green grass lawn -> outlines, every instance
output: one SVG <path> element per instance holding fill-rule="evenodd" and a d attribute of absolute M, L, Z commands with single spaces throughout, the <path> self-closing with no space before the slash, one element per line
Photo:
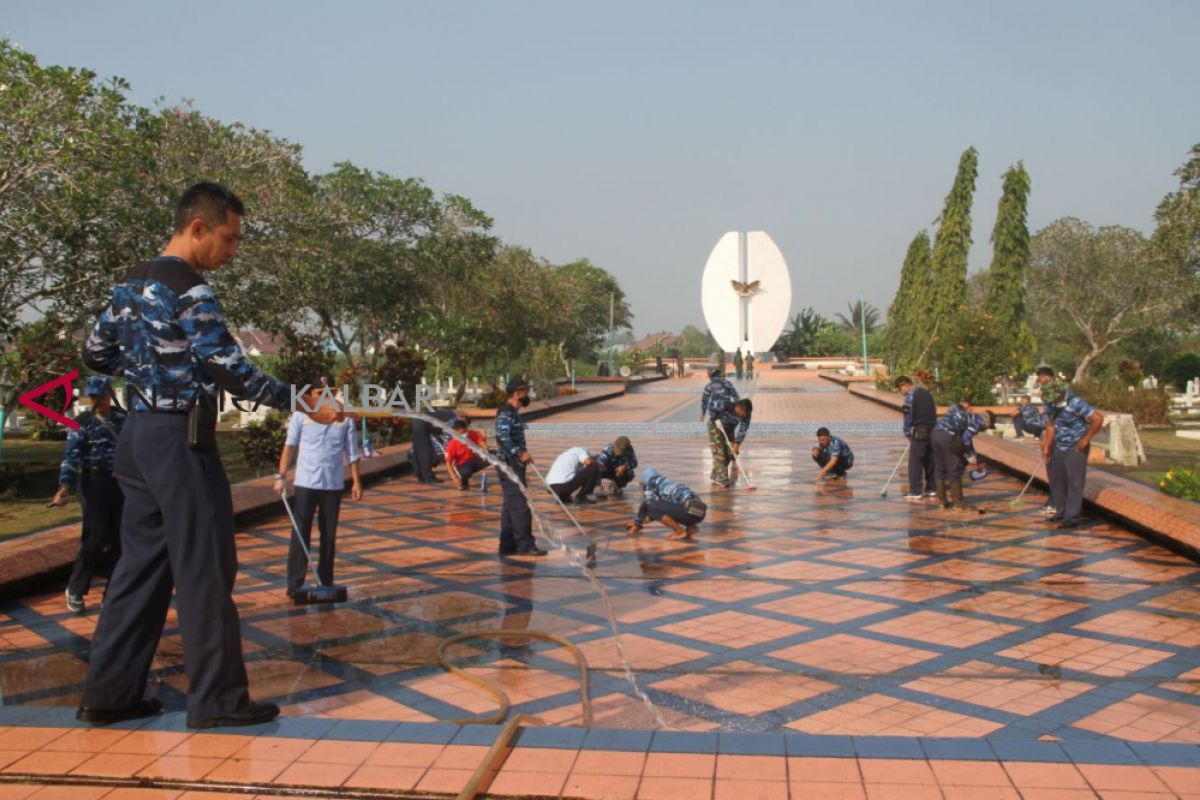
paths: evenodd
<path fill-rule="evenodd" d="M 54 492 L 57 480 L 53 474 L 61 460 L 65 443 L 61 441 L 36 441 L 29 439 L 10 439 L 3 443 L 3 463 L 18 476 L 12 479 L 15 490 L 0 496 L 0 540 L 80 521 L 81 515 L 78 503 L 73 498 L 65 507 L 45 508 Z M 235 431 L 228 429 L 217 432 L 218 444 L 230 482 L 234 483 L 258 477 L 257 473 L 245 463 Z"/>

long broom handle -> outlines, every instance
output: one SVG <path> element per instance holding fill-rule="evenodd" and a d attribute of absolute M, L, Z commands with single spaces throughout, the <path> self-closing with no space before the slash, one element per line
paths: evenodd
<path fill-rule="evenodd" d="M 1015 504 L 1021 501 L 1023 497 L 1030 487 L 1039 470 L 1044 466 L 1043 462 L 1039 460 L 1037 465 L 1031 473 L 1029 479 L 1021 492 L 1013 502 Z"/>
<path fill-rule="evenodd" d="M 753 488 L 749 478 L 743 470 L 736 452 L 734 452 L 732 443 L 719 420 L 712 421 L 721 433 L 738 468 L 738 473 L 745 481 L 748 488 Z"/>
<path fill-rule="evenodd" d="M 885 493 L 898 471 L 899 468 L 908 454 L 911 446 L 911 442 L 905 445 L 906 446 L 900 458 L 897 462 L 883 489 Z"/>
<path fill-rule="evenodd" d="M 304 542 L 299 529 L 298 523 L 288 502 L 286 494 L 286 487 L 281 497 L 285 508 L 289 517 L 297 541 L 300 545 L 306 557 L 308 565 L 318 586 L 324 586 L 322 582 L 312 559 L 310 549 Z"/>

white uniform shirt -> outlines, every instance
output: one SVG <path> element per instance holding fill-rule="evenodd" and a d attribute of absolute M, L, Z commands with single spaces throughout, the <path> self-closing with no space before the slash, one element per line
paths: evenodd
<path fill-rule="evenodd" d="M 555 459 L 546 479 L 549 485 L 565 484 L 571 480 L 585 460 L 591 457 L 589 451 L 583 447 L 576 447 L 568 449 Z"/>

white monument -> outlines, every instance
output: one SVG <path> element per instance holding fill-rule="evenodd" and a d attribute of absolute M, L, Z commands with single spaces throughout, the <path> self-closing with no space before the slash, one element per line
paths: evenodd
<path fill-rule="evenodd" d="M 702 278 L 702 305 L 706 322 L 713 336 L 724 351 L 731 352 L 738 350 L 758 353 L 770 350 L 788 322 L 791 300 L 791 285 L 787 265 L 779 249 L 767 233 L 759 231 L 725 233 L 710 253 Z"/>

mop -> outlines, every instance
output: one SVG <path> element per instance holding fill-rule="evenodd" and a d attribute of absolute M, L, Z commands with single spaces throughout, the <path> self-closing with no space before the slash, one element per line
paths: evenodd
<path fill-rule="evenodd" d="M 1016 506 L 1028 502 L 1022 499 L 1030 487 L 1039 470 L 1045 465 L 1040 460 L 1031 473 L 1029 478 L 1023 489 L 1020 493 L 1017 498 L 1010 502 L 1009 506 Z"/>
<path fill-rule="evenodd" d="M 305 555 L 317 585 L 313 587 L 302 586 L 294 592 L 293 599 L 295 605 L 303 605 L 345 602 L 348 596 L 346 586 L 326 585 L 322 583 L 312 559 L 310 550 L 301 537 L 297 521 L 292 511 L 285 492 L 282 496 L 283 503 L 291 522 L 293 532 Z"/>

